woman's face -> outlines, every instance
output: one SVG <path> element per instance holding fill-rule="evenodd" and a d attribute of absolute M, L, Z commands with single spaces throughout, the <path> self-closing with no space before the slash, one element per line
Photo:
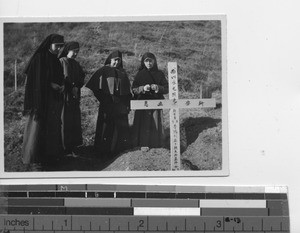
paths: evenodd
<path fill-rule="evenodd" d="M 121 59 L 118 57 L 116 58 L 112 58 L 111 61 L 110 66 L 113 67 L 119 67 L 121 63 Z"/>
<path fill-rule="evenodd" d="M 68 59 L 69 58 L 75 59 L 76 58 L 79 51 L 79 49 L 72 49 L 74 50 L 69 50 L 69 51 L 67 55 Z"/>
<path fill-rule="evenodd" d="M 63 46 L 65 44 L 59 43 L 54 43 L 50 45 L 50 49 L 51 53 L 56 54 L 58 54 L 60 50 Z"/>
<path fill-rule="evenodd" d="M 147 69 L 151 69 L 154 65 L 154 60 L 150 58 L 146 58 L 144 61 L 144 64 Z"/>

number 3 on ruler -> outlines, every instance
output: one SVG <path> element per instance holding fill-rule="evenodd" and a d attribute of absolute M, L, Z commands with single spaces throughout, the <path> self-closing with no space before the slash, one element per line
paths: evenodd
<path fill-rule="evenodd" d="M 219 228 L 223 227 L 222 226 L 222 222 L 223 221 L 219 220 L 218 219 L 216 227 Z"/>

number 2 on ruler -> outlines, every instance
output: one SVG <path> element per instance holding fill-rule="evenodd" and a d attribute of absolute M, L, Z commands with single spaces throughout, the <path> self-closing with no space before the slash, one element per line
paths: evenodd
<path fill-rule="evenodd" d="M 142 227 L 140 228 L 144 227 L 144 220 L 139 220 L 139 227 Z"/>

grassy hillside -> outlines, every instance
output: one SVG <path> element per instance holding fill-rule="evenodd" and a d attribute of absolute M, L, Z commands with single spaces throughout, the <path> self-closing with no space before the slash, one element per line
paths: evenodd
<path fill-rule="evenodd" d="M 160 69 L 167 73 L 166 67 L 168 61 L 176 61 L 179 66 L 180 89 L 184 91 L 198 91 L 200 82 L 205 84 L 214 90 L 221 89 L 221 28 L 220 21 L 191 21 L 181 22 L 171 21 L 169 22 L 127 22 L 83 23 L 12 23 L 4 24 L 4 73 L 5 87 L 13 86 L 14 76 L 14 64 L 16 59 L 18 66 L 18 79 L 21 86 L 24 82 L 25 77 L 22 72 L 27 62 L 40 43 L 48 34 L 55 33 L 64 35 L 66 41 L 76 40 L 81 44 L 81 49 L 78 60 L 84 68 L 88 76 L 101 66 L 108 55 L 112 50 L 117 49 L 121 50 L 124 55 L 124 66 L 132 80 L 140 63 L 140 58 L 142 54 L 148 51 L 153 52 L 157 57 Z"/>
<path fill-rule="evenodd" d="M 123 52 L 124 67 L 132 81 L 139 67 L 142 54 L 148 51 L 153 52 L 157 57 L 159 67 L 167 76 L 167 62 L 176 61 L 179 67 L 178 72 L 179 80 L 180 98 L 198 98 L 201 84 L 218 99 L 218 104 L 221 104 L 221 44 L 221 26 L 220 21 L 171 21 L 167 22 L 104 22 L 82 23 L 10 23 L 4 25 L 4 123 L 5 171 L 26 171 L 39 170 L 39 166 L 33 165 L 26 167 L 21 163 L 21 148 L 24 126 L 24 118 L 21 113 L 23 105 L 25 75 L 24 77 L 23 71 L 27 62 L 37 47 L 48 34 L 57 33 L 65 36 L 65 41 L 79 41 L 81 49 L 77 59 L 86 73 L 86 81 L 94 71 L 103 65 L 105 59 L 112 50 L 117 49 Z M 203 170 L 220 169 L 222 140 L 221 139 L 221 108 L 216 109 L 181 111 L 182 154 L 184 166 L 187 170 L 195 168 Z M 83 87 L 81 101 L 83 134 L 85 147 L 92 146 L 94 137 L 98 103 L 89 91 Z M 131 151 L 118 158 L 115 163 L 105 169 L 109 170 L 116 169 L 131 170 L 121 166 L 123 160 L 134 161 L 134 156 L 140 152 Z M 95 166 L 95 162 L 88 160 L 83 160 L 87 163 L 78 169 L 97 170 L 102 170 L 103 167 Z M 18 91 L 14 92 L 12 88 L 14 84 L 14 64 L 17 60 Z M 165 126 L 168 142 L 168 132 L 169 126 L 168 111 L 164 112 Z M 153 156 L 160 156 L 162 152 L 169 158 L 168 147 L 167 150 L 152 151 Z M 140 170 L 148 170 L 149 168 L 132 164 L 133 168 L 141 167 Z M 130 112 L 130 122 L 132 122 L 133 112 Z M 127 156 L 133 156 L 130 160 Z M 85 163 L 81 161 L 81 165 Z"/>

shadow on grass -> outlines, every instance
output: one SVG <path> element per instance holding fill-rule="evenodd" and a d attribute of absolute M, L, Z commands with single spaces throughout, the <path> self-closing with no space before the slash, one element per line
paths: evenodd
<path fill-rule="evenodd" d="M 74 150 L 74 153 L 72 154 L 65 155 L 53 164 L 47 164 L 46 166 L 42 166 L 41 170 L 48 171 L 98 171 L 104 169 L 107 165 L 107 161 L 101 156 L 96 154 L 96 153 L 93 146 L 80 146 Z"/>
<path fill-rule="evenodd" d="M 63 171 L 102 171 L 111 164 L 119 157 L 124 153 L 128 152 L 133 149 L 124 151 L 118 154 L 114 155 L 103 155 L 99 154 L 95 151 L 93 146 L 82 146 L 75 149 L 73 154 L 69 154 L 64 156 L 53 164 L 48 164 L 45 166 L 41 166 L 41 171 L 58 171 L 56 172 Z"/>

